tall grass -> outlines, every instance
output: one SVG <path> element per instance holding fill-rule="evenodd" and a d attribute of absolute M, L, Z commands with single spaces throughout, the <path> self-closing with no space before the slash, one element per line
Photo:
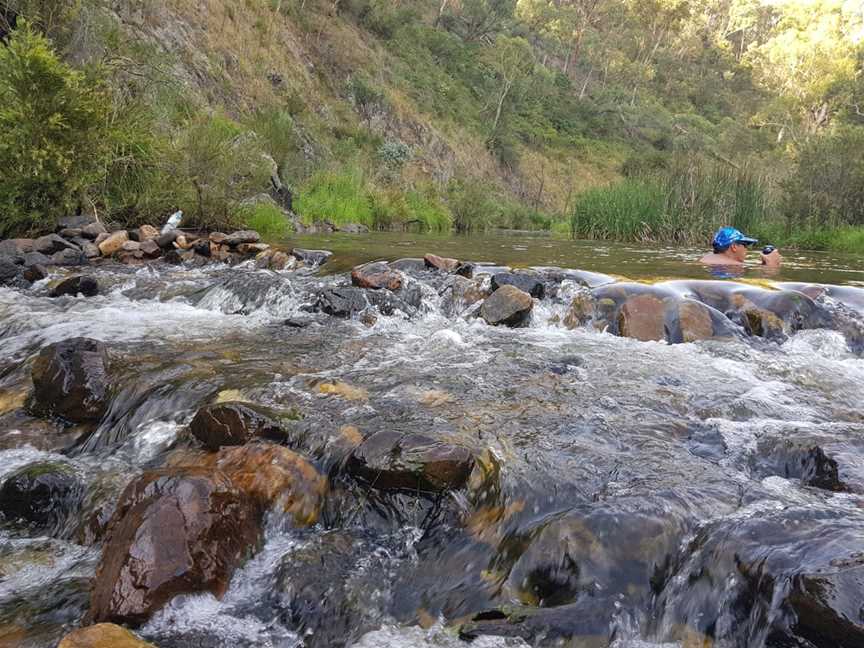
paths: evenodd
<path fill-rule="evenodd" d="M 575 237 L 629 241 L 666 241 L 684 243 L 704 243 L 719 226 L 730 224 L 746 232 L 775 218 L 767 181 L 746 171 L 705 163 L 677 165 L 669 170 L 626 179 L 618 184 L 587 191 L 577 199 L 571 219 L 571 232 Z"/>
<path fill-rule="evenodd" d="M 265 241 L 272 241 L 284 238 L 291 230 L 291 224 L 278 206 L 267 203 L 259 203 L 242 208 L 242 218 L 244 227 L 257 231 Z"/>

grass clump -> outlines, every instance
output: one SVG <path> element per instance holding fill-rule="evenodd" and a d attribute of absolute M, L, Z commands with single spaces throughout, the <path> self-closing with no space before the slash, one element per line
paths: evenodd
<path fill-rule="evenodd" d="M 243 207 L 241 211 L 241 217 L 244 227 L 258 232 L 264 240 L 278 240 L 286 237 L 292 230 L 291 225 L 285 214 L 276 204 L 265 202 Z"/>

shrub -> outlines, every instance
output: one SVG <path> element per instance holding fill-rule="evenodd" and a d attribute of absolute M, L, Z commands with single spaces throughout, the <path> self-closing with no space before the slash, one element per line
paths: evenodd
<path fill-rule="evenodd" d="M 111 108 L 110 96 L 98 79 L 91 78 L 61 62 L 53 51 L 48 40 L 23 21 L 9 39 L 8 47 L 0 47 L 0 169 L 0 235 L 50 229 L 57 217 L 81 204 L 88 189 L 104 176 L 111 145 L 106 126 Z"/>
<path fill-rule="evenodd" d="M 328 221 L 335 224 L 359 223 L 374 228 L 374 220 L 372 205 L 363 175 L 358 169 L 348 168 L 335 171 L 321 171 L 313 175 L 300 189 L 295 199 L 295 208 L 305 223 L 317 221 Z"/>
<path fill-rule="evenodd" d="M 239 211 L 244 227 L 257 231 L 265 240 L 277 240 L 285 238 L 291 230 L 290 223 L 285 214 L 278 206 L 268 202 L 262 202 L 245 206 Z"/>
<path fill-rule="evenodd" d="M 406 144 L 398 140 L 387 140 L 377 149 L 377 156 L 386 168 L 392 170 L 397 170 L 403 167 L 411 158 L 411 148 Z"/>
<path fill-rule="evenodd" d="M 488 197 L 488 191 L 478 183 L 468 180 L 453 180 L 450 185 L 448 193 L 450 210 L 452 214 L 453 229 L 457 232 L 462 233 L 485 230 L 495 218 L 495 205 Z"/>

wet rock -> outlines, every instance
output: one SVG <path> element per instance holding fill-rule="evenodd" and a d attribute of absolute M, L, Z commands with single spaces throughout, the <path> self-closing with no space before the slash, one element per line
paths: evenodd
<path fill-rule="evenodd" d="M 49 296 L 54 298 L 64 296 L 76 296 L 80 294 L 85 297 L 91 297 L 99 294 L 99 284 L 95 278 L 87 276 L 74 276 L 63 280 L 50 291 Z"/>
<path fill-rule="evenodd" d="M 122 230 L 111 234 L 98 245 L 101 254 L 107 257 L 119 252 L 123 246 L 129 240 L 128 233 L 124 230 Z"/>
<path fill-rule="evenodd" d="M 489 325 L 504 325 L 512 327 L 520 327 L 528 324 L 533 306 L 533 300 L 529 294 L 511 285 L 506 285 L 493 292 L 483 303 L 479 313 Z"/>
<path fill-rule="evenodd" d="M 370 304 L 365 291 L 358 288 L 338 287 L 340 288 L 325 289 L 316 295 L 312 307 L 313 311 L 322 312 L 333 317 L 350 318 L 367 308 Z"/>
<path fill-rule="evenodd" d="M 9 257 L 0 257 L 0 285 L 4 286 L 21 288 L 26 287 L 27 281 L 23 276 L 25 271 L 23 266 L 15 262 Z"/>
<path fill-rule="evenodd" d="M 574 297 L 564 318 L 563 323 L 565 327 L 572 330 L 586 325 L 591 322 L 594 316 L 595 301 L 590 291 L 584 290 L 580 290 Z"/>
<path fill-rule="evenodd" d="M 456 268 L 452 273 L 466 278 L 473 278 L 476 267 L 475 265 L 471 263 L 461 262 Z"/>
<path fill-rule="evenodd" d="M 402 275 L 397 271 L 392 270 L 386 262 L 377 262 L 359 266 L 353 269 L 351 273 L 352 284 L 360 288 L 375 289 L 386 289 L 392 291 L 397 291 L 402 287 L 403 281 Z"/>
<path fill-rule="evenodd" d="M 255 256 L 270 250 L 270 245 L 263 243 L 244 243 L 237 246 L 237 253 L 244 256 Z"/>
<path fill-rule="evenodd" d="M 59 234 L 63 239 L 71 240 L 82 236 L 82 228 L 67 228 L 59 230 Z"/>
<path fill-rule="evenodd" d="M 72 631 L 61 640 L 57 648 L 156 648 L 153 644 L 143 641 L 127 629 L 114 624 L 101 623 Z"/>
<path fill-rule="evenodd" d="M 33 239 L 17 238 L 19 239 L 7 239 L 0 242 L 0 256 L 9 256 L 15 258 L 20 258 L 25 254 L 33 251 Z"/>
<path fill-rule="evenodd" d="M 462 313 L 469 307 L 487 298 L 490 294 L 489 290 L 484 287 L 482 282 L 455 275 L 451 284 L 444 289 L 443 296 L 442 307 L 445 313 L 450 316 L 454 316 Z"/>
<path fill-rule="evenodd" d="M 82 237 L 92 240 L 94 240 L 102 234 L 108 233 L 106 229 L 100 222 L 94 222 L 86 225 L 82 228 L 81 233 Z"/>
<path fill-rule="evenodd" d="M 625 300 L 620 309 L 617 322 L 618 334 L 623 337 L 627 337 L 643 341 L 655 341 L 666 340 L 667 336 L 666 313 L 666 305 L 661 299 L 654 295 L 648 294 L 633 295 Z"/>
<path fill-rule="evenodd" d="M 834 492 L 844 492 L 849 490 L 848 486 L 840 479 L 837 461 L 825 454 L 824 450 L 817 444 L 806 440 L 769 438 L 760 440 L 755 453 L 750 460 L 751 471 L 761 477 L 775 475 L 790 479 L 800 479 L 802 484 Z"/>
<path fill-rule="evenodd" d="M 232 233 L 225 238 L 224 243 L 232 247 L 236 247 L 242 244 L 251 244 L 258 243 L 261 239 L 260 234 L 252 230 L 243 230 Z"/>
<path fill-rule="evenodd" d="M 413 273 L 419 273 L 427 270 L 427 267 L 423 259 L 417 258 L 403 258 L 389 263 L 390 268 L 396 270 Z"/>
<path fill-rule="evenodd" d="M 270 257 L 269 266 L 272 270 L 282 271 L 285 270 L 289 271 L 295 269 L 297 264 L 296 258 L 284 252 L 277 251 Z"/>
<path fill-rule="evenodd" d="M 138 230 L 138 241 L 142 243 L 146 241 L 158 239 L 157 238 L 161 235 L 158 229 L 150 225 L 145 224 L 141 226 Z"/>
<path fill-rule="evenodd" d="M 26 267 L 30 267 L 34 265 L 39 265 L 46 266 L 52 264 L 52 258 L 40 252 L 28 252 L 23 255 L 20 262 Z"/>
<path fill-rule="evenodd" d="M 283 323 L 285 327 L 296 329 L 303 329 L 308 327 L 315 321 L 310 318 L 292 317 L 286 319 Z"/>
<path fill-rule="evenodd" d="M 146 472 L 126 488 L 112 517 L 94 582 L 89 617 L 92 622 L 108 621 L 138 626 L 176 595 L 198 592 L 209 592 L 219 598 L 223 595 L 234 571 L 260 536 L 260 515 L 254 503 L 240 493 L 225 474 L 211 469 L 176 468 Z"/>
<path fill-rule="evenodd" d="M 447 272 L 451 272 L 455 270 L 460 266 L 460 262 L 456 259 L 442 257 L 432 254 L 426 254 L 424 257 L 425 266 L 428 268 Z"/>
<path fill-rule="evenodd" d="M 682 336 L 682 341 L 688 343 L 711 338 L 714 336 L 714 324 L 711 309 L 703 304 L 692 300 L 683 300 L 678 306 L 678 319 Z"/>
<path fill-rule="evenodd" d="M 215 451 L 224 446 L 242 445 L 255 438 L 263 438 L 278 441 L 285 441 L 286 433 L 283 423 L 274 412 L 262 407 L 240 402 L 227 402 L 201 407 L 190 424 L 190 430 L 206 449 Z"/>
<path fill-rule="evenodd" d="M 32 249 L 34 251 L 49 256 L 61 251 L 68 249 L 79 251 L 79 248 L 62 237 L 56 234 L 51 234 L 33 240 Z"/>
<path fill-rule="evenodd" d="M 50 258 L 50 264 L 58 266 L 73 266 L 86 265 L 88 262 L 87 258 L 82 251 L 69 248 L 54 253 Z"/>
<path fill-rule="evenodd" d="M 327 481 L 308 461 L 285 447 L 264 443 L 252 443 L 238 447 L 222 448 L 218 453 L 209 455 L 202 460 L 202 465 L 216 469 L 226 474 L 238 490 L 254 501 L 264 510 L 276 505 L 292 516 L 295 524 L 302 527 L 313 525 L 317 522 L 328 487 Z"/>
<path fill-rule="evenodd" d="M 162 255 L 162 250 L 156 240 L 151 238 L 152 239 L 145 239 L 140 245 L 140 250 L 146 258 L 151 258 L 149 259 L 157 258 Z"/>
<path fill-rule="evenodd" d="M 33 409 L 43 414 L 57 416 L 72 422 L 79 423 L 100 420 L 107 408 L 109 396 L 108 359 L 105 347 L 101 342 L 86 338 L 72 338 L 43 348 L 32 365 L 32 377 L 34 385 Z"/>
<path fill-rule="evenodd" d="M 545 286 L 540 280 L 527 274 L 519 273 L 499 273 L 492 276 L 491 284 L 492 292 L 496 291 L 502 286 L 507 285 L 514 286 L 519 289 L 538 299 L 543 299 L 545 296 Z"/>
<path fill-rule="evenodd" d="M 47 269 L 41 265 L 35 264 L 25 268 L 22 275 L 25 280 L 31 283 L 45 279 L 48 275 Z M 0 283 L 2 283 L 1 279 Z"/>
<path fill-rule="evenodd" d="M 474 464 L 473 454 L 466 448 L 442 442 L 420 434 L 405 434 L 397 432 L 379 432 L 368 438 L 352 452 L 347 463 L 347 471 L 375 488 L 384 490 L 423 491 L 437 492 L 462 488 L 466 483 Z"/>
<path fill-rule="evenodd" d="M 207 239 L 199 239 L 192 244 L 191 249 L 197 254 L 203 257 L 207 258 L 211 257 L 212 252 L 211 249 L 211 242 Z"/>
<path fill-rule="evenodd" d="M 81 502 L 83 491 L 83 485 L 70 467 L 57 463 L 40 463 L 26 466 L 18 470 L 6 479 L 0 487 L 0 513 L 8 521 L 23 525 L 40 532 L 51 534 L 57 533 L 62 527 L 66 519 L 75 514 Z"/>
<path fill-rule="evenodd" d="M 298 248 L 294 248 L 291 253 L 293 256 L 307 265 L 314 266 L 321 266 L 327 262 L 333 254 L 331 251 L 323 250 L 314 250 Z"/>
<path fill-rule="evenodd" d="M 355 223 L 350 223 L 343 225 L 339 226 L 338 231 L 352 234 L 369 233 L 369 229 L 366 225 Z"/>

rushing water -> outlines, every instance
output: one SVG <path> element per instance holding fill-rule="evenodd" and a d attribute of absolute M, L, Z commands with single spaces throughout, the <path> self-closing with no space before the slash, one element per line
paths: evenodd
<path fill-rule="evenodd" d="M 300 531 L 275 516 L 267 526 L 263 546 L 236 574 L 221 601 L 209 594 L 178 597 L 143 626 L 139 633 L 160 646 L 290 647 L 352 644 L 362 648 L 465 645 L 454 628 L 483 648 L 532 645 L 605 646 L 861 646 L 861 595 L 845 619 L 789 601 L 814 573 L 853 580 L 829 581 L 837 610 L 860 588 L 864 546 L 864 363 L 840 330 L 802 330 L 781 343 L 737 337 L 674 345 L 623 338 L 586 327 L 570 330 L 560 324 L 578 284 L 537 303 L 530 328 L 496 328 L 446 309 L 439 280 L 415 276 L 424 304 L 413 317 L 378 317 L 374 324 L 315 315 L 307 328 L 286 327 L 285 318 L 309 317 L 304 308 L 316 288 L 345 283 L 344 270 L 361 261 L 439 254 L 516 266 L 562 266 L 635 279 L 666 277 L 710 278 L 687 251 L 508 236 L 479 239 L 331 235 L 297 241 L 337 252 L 324 273 L 259 271 L 252 267 L 99 266 L 89 270 L 103 286 L 98 297 L 47 299 L 44 281 L 25 293 L 0 287 L 0 480 L 28 463 L 50 460 L 68 465 L 86 485 L 79 507 L 52 534 L 34 535 L 8 524 L 0 525 L 0 645 L 51 646 L 83 616 L 101 547 L 84 544 L 78 526 L 144 469 L 161 465 L 174 449 L 193 445 L 184 429 L 198 408 L 226 391 L 263 405 L 297 409 L 304 417 L 292 446 L 331 474 L 332 491 L 319 525 Z M 359 488 L 329 463 L 327 447 L 346 424 L 368 434 L 383 429 L 420 432 L 467 446 L 501 470 L 481 506 L 459 491 L 436 502 L 404 494 L 389 497 Z M 44 345 L 75 336 L 93 337 L 108 344 L 115 390 L 109 412 L 95 428 L 72 427 L 31 417 L 26 410 L 32 358 Z M 745 279 L 864 285 L 864 272 L 858 260 L 791 253 L 781 274 L 767 277 L 754 266 Z M 820 449 L 837 463 L 845 493 L 813 488 L 779 464 L 774 450 L 789 441 Z M 794 643 L 778 629 L 804 626 L 802 609 L 841 632 L 832 645 L 807 624 L 810 643 Z M 308 594 L 313 623 L 299 628 L 290 608 L 298 590 Z M 318 388 L 323 381 L 355 388 L 332 394 Z M 861 294 L 852 289 L 848 310 L 860 312 Z"/>

